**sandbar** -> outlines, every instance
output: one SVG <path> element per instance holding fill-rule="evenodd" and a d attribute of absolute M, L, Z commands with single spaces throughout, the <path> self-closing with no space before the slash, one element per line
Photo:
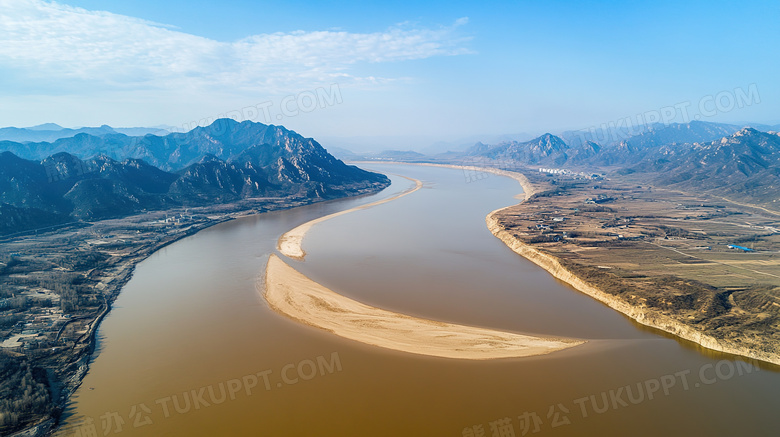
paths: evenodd
<path fill-rule="evenodd" d="M 269 259 L 266 270 L 264 295 L 271 308 L 283 315 L 308 325 L 325 330 L 342 337 L 367 344 L 415 354 L 458 359 L 483 360 L 541 355 L 583 344 L 583 340 L 556 338 L 546 338 L 417 318 L 385 310 L 367 305 L 338 294 L 308 278 L 272 254 Z"/>

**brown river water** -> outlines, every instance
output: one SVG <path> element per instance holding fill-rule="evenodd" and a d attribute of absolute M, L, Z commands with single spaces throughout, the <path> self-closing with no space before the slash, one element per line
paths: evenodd
<path fill-rule="evenodd" d="M 376 164 L 366 168 L 391 174 L 393 185 L 378 195 L 337 201 L 250 217 L 212 227 L 158 251 L 140 264 L 99 329 L 99 348 L 87 376 L 71 403 L 61 435 L 178 436 L 575 436 L 775 436 L 780 428 L 780 373 L 774 366 L 758 366 L 734 356 L 712 352 L 641 326 L 551 277 L 546 272 L 512 252 L 486 229 L 485 217 L 491 210 L 516 203 L 520 185 L 508 178 L 453 169 Z M 393 173 L 423 180 L 425 188 L 398 200 L 338 217 L 315 226 L 304 240 L 305 262 L 284 260 L 310 278 L 344 295 L 370 305 L 423 318 L 524 333 L 587 339 L 588 344 L 543 356 L 485 361 L 467 361 L 414 355 L 353 342 L 282 317 L 269 309 L 257 287 L 280 235 L 305 221 L 397 194 L 413 184 Z"/>

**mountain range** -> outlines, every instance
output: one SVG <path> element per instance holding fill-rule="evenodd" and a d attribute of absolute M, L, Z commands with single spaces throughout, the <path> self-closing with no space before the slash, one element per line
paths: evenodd
<path fill-rule="evenodd" d="M 162 135 L 168 134 L 171 127 L 157 127 L 113 128 L 107 125 L 103 125 L 99 127 L 84 127 L 75 129 L 65 128 L 53 123 L 45 123 L 45 124 L 24 128 L 8 127 L 4 128 L 0 128 L 0 141 L 24 142 L 52 142 L 64 138 L 69 138 L 77 135 L 83 133 L 95 136 L 100 136 L 114 134 L 122 134 L 130 136 L 142 136 L 147 134 Z"/>
<path fill-rule="evenodd" d="M 293 153 L 293 149 L 300 151 L 307 148 L 323 148 L 311 138 L 306 138 L 281 126 L 268 125 L 247 121 L 239 123 L 231 119 L 220 119 L 208 126 L 198 127 L 186 133 L 166 133 L 162 135 L 147 134 L 134 136 L 118 133 L 110 128 L 97 132 L 81 132 L 69 137 L 59 139 L 49 142 L 30 142 L 0 141 L 0 150 L 9 151 L 22 158 L 34 160 L 40 160 L 60 152 L 70 153 L 82 159 L 87 159 L 99 155 L 104 155 L 116 160 L 133 159 L 143 159 L 148 163 L 168 171 L 175 171 L 197 162 L 207 154 L 225 160 L 231 159 L 248 148 L 265 144 L 283 149 L 288 149 L 288 153 Z"/>
<path fill-rule="evenodd" d="M 379 190 L 389 184 L 387 177 L 345 164 L 331 155 L 315 141 L 283 128 L 248 122 L 240 123 L 226 120 L 183 134 L 170 134 L 163 137 L 148 135 L 136 138 L 116 133 L 98 137 L 83 133 L 51 143 L 10 143 L 12 150 L 0 153 L 0 233 L 10 233 L 79 220 L 93 220 L 124 216 L 146 210 L 157 210 L 179 206 L 199 206 L 257 197 L 290 197 L 320 200 Z M 49 152 L 55 152 L 39 160 L 17 156 L 17 152 L 35 156 Z M 91 155 L 96 150 L 110 145 L 112 157 L 105 154 Z M 9 142 L 0 143 L 0 150 L 8 146 Z"/>
<path fill-rule="evenodd" d="M 740 126 L 694 121 L 690 123 L 677 123 L 666 125 L 658 124 L 646 127 L 635 135 L 628 136 L 621 134 L 610 133 L 603 136 L 584 131 L 566 131 L 560 137 L 548 133 L 534 139 L 522 142 L 511 141 L 490 145 L 477 143 L 465 152 L 470 156 L 481 156 L 496 159 L 510 159 L 529 164 L 558 165 L 567 164 L 586 164 L 604 166 L 634 164 L 643 160 L 647 154 L 659 147 L 710 141 L 731 135 L 740 130 Z"/>
<path fill-rule="evenodd" d="M 385 177 L 347 165 L 334 157 L 315 141 L 280 126 L 220 119 L 208 126 L 196 128 L 186 133 L 127 135 L 106 127 L 99 136 L 84 132 L 50 142 L 0 141 L 0 178 L 0 232 L 9 232 L 78 220 L 91 220 L 177 206 L 230 202 L 253 197 L 303 197 L 315 199 L 328 199 L 380 188 L 389 182 Z M 571 132 L 563 134 L 564 138 L 548 133 L 528 141 L 505 141 L 492 145 L 478 143 L 467 150 L 429 157 L 412 151 L 388 151 L 363 157 L 340 149 L 340 156 L 349 159 L 371 159 L 405 161 L 453 161 L 476 158 L 529 166 L 564 167 L 592 170 L 601 169 L 637 176 L 656 184 L 688 189 L 708 190 L 762 204 L 777 203 L 780 184 L 780 137 L 777 133 L 725 124 L 695 121 L 691 123 L 649 126 L 636 135 L 597 142 Z M 31 132 L 52 132 L 54 125 L 26 129 Z"/>
<path fill-rule="evenodd" d="M 769 133 L 750 128 L 744 128 L 731 135 L 714 141 L 680 145 L 667 145 L 655 148 L 640 163 L 627 168 L 626 172 L 652 175 L 653 182 L 658 185 L 667 185 L 689 190 L 707 190 L 715 192 L 722 196 L 755 203 L 772 204 L 776 208 L 780 193 L 780 134 L 775 132 Z"/>
<path fill-rule="evenodd" d="M 513 141 L 500 143 L 496 145 L 486 145 L 482 143 L 478 143 L 467 151 L 467 156 L 478 156 L 498 160 L 510 160 L 532 165 L 562 165 L 568 162 L 582 162 L 600 152 L 601 146 L 592 142 L 586 142 L 577 147 L 572 147 L 559 137 L 548 133 L 531 140 L 522 142 Z"/>
<path fill-rule="evenodd" d="M 523 165 L 559 167 L 565 166 L 591 170 L 610 169 L 622 174 L 640 176 L 658 186 L 669 186 L 690 190 L 708 190 L 726 196 L 763 204 L 776 203 L 780 195 L 780 134 L 774 131 L 764 132 L 749 127 L 741 128 L 735 126 L 695 121 L 690 123 L 654 126 L 637 135 L 602 145 L 591 141 L 566 141 L 558 136 L 547 134 L 526 142 L 506 142 L 493 145 L 478 143 L 466 152 L 466 157 L 477 157 Z"/>

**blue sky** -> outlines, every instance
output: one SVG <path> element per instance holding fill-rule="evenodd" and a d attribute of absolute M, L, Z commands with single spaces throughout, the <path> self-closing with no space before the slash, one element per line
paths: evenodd
<path fill-rule="evenodd" d="M 593 2 L 533 1 L 499 2 L 389 2 L 377 5 L 365 2 L 235 1 L 228 2 L 172 1 L 67 0 L 56 3 L 34 0 L 0 0 L 0 125 L 28 126 L 48 122 L 69 126 L 109 124 L 113 126 L 170 125 L 182 128 L 223 115 L 281 124 L 332 145 L 407 149 L 435 141 L 505 134 L 557 132 L 597 125 L 679 105 L 692 118 L 704 100 L 722 98 L 719 108 L 699 117 L 707 121 L 780 123 L 780 2 Z M 737 89 L 752 92 L 749 105 L 731 105 Z M 269 117 L 253 115 L 251 108 L 267 109 Z"/>

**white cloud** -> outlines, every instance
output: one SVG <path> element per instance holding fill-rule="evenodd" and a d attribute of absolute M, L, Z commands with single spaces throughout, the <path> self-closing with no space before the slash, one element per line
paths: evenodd
<path fill-rule="evenodd" d="M 160 24 L 106 12 L 99 12 L 38 0 L 0 0 L 0 68 L 24 72 L 24 84 L 34 88 L 36 81 L 71 86 L 85 86 L 113 89 L 183 89 L 207 86 L 239 91 L 258 89 L 274 92 L 298 89 L 336 81 L 381 82 L 382 78 L 353 77 L 349 71 L 353 64 L 400 61 L 469 53 L 463 46 L 468 39 L 457 35 L 456 28 L 466 23 L 468 19 L 459 19 L 451 26 L 429 29 L 400 25 L 381 32 L 360 34 L 341 31 L 292 32 L 254 35 L 234 42 L 221 42 L 177 31 Z"/>

